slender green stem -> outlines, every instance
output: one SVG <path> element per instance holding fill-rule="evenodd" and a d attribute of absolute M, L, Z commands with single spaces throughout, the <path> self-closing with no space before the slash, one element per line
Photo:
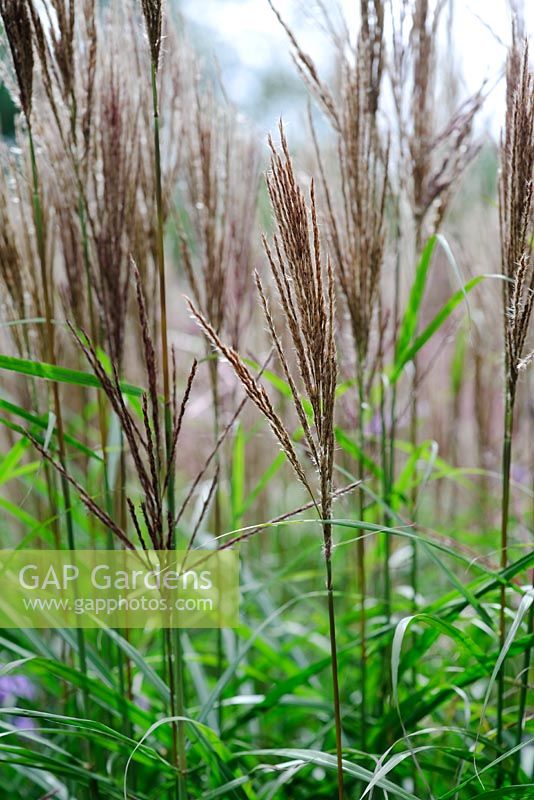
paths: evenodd
<path fill-rule="evenodd" d="M 413 365 L 412 388 L 412 392 L 410 416 L 410 440 L 414 462 L 412 473 L 412 485 L 410 497 L 410 518 L 413 525 L 417 520 L 417 503 L 418 499 L 417 484 L 417 466 L 416 451 L 418 439 L 418 400 L 417 396 L 418 386 L 418 365 L 417 358 L 414 358 Z M 412 596 L 411 603 L 411 609 L 413 615 L 417 610 L 418 580 L 418 551 L 417 542 L 414 538 L 411 543 L 411 556 L 410 579 Z M 411 672 L 412 684 L 415 687 L 417 680 L 417 668 L 415 664 Z M 411 640 L 415 643 L 415 637 Z"/>
<path fill-rule="evenodd" d="M 515 394 L 515 387 L 507 374 L 507 383 L 505 397 L 504 422 L 504 433 L 502 455 L 502 489 L 501 512 L 501 563 L 501 569 L 506 569 L 508 562 L 508 534 L 510 495 L 513 419 Z M 496 738 L 498 746 L 502 748 L 503 740 L 504 679 L 505 665 L 503 661 L 497 680 L 497 731 Z M 506 637 L 506 585 L 503 581 L 500 590 L 499 639 L 499 646 L 501 650 L 504 646 Z M 497 774 L 497 789 L 502 786 L 504 775 L 501 761 Z"/>
<path fill-rule="evenodd" d="M 524 656 L 518 710 L 516 737 L 515 745 L 519 748 L 523 737 L 525 722 L 525 713 L 527 705 L 527 697 L 529 690 L 529 675 L 531 663 L 531 659 L 532 647 L 529 645 L 525 651 Z M 515 757 L 514 772 L 512 783 L 517 783 L 521 759 L 521 750 L 518 749 Z M 532 604 L 529 611 L 528 624 L 528 630 L 531 635 L 534 631 L 534 604 Z M 532 586 L 534 590 L 534 571 L 532 577 Z"/>
<path fill-rule="evenodd" d="M 412 484 L 410 500 L 410 519 L 414 525 L 417 520 L 418 501 L 417 478 L 417 467 L 416 450 L 418 443 L 418 398 L 419 366 L 417 354 L 413 357 L 413 369 L 411 391 L 410 416 L 410 442 L 414 461 L 412 473 Z M 412 595 L 412 613 L 416 613 L 417 609 L 418 581 L 418 552 L 417 543 L 414 538 L 411 543 L 411 564 L 410 579 Z M 422 249 L 423 234 L 422 227 L 422 221 L 416 214 L 415 221 L 415 253 L 418 260 Z M 411 674 L 413 687 L 417 681 L 417 668 L 415 664 Z M 417 327 L 413 335 L 417 335 Z"/>
<path fill-rule="evenodd" d="M 164 634 L 164 652 L 167 671 L 167 680 L 169 687 L 169 712 L 172 719 L 177 716 L 175 682 L 175 672 L 173 662 L 173 647 L 171 635 L 171 630 L 165 627 Z M 178 765 L 178 741 L 177 726 L 175 722 L 171 723 L 172 743 L 172 747 L 171 751 L 172 759 L 174 765 Z M 179 790 L 177 786 L 176 792 L 177 796 Z"/>
<path fill-rule="evenodd" d="M 391 511 L 392 488 L 390 484 L 390 474 L 388 444 L 388 437 L 386 421 L 385 386 L 381 379 L 380 387 L 381 451 L 381 464 L 383 476 L 382 487 L 382 492 L 384 503 L 384 511 L 383 518 L 386 529 L 392 526 L 393 522 Z M 384 611 L 386 622 L 389 626 L 391 618 L 391 580 L 390 569 L 391 543 L 389 533 L 385 532 L 383 536 L 383 567 Z M 389 668 L 390 658 L 390 648 L 387 644 L 384 650 L 383 663 L 384 661 L 381 683 L 381 689 L 378 700 L 378 714 L 382 716 L 388 694 L 390 683 L 390 672 Z M 383 365 L 380 368 L 382 372 Z"/>
<path fill-rule="evenodd" d="M 168 347 L 166 290 L 164 240 L 164 221 L 162 191 L 159 108 L 157 81 L 157 67 L 153 62 L 151 75 L 152 81 L 153 115 L 154 125 L 154 149 L 155 161 L 157 228 L 157 262 L 159 285 L 159 299 L 161 320 L 160 327 L 163 382 L 163 392 L 165 408 L 165 429 L 167 453 L 167 460 L 170 462 L 172 438 L 170 396 L 170 377 Z M 174 482 L 169 479 L 169 500 L 174 504 Z"/>
<path fill-rule="evenodd" d="M 384 480 L 384 496 L 385 504 L 384 525 L 392 528 L 393 522 L 391 511 L 394 500 L 395 470 L 395 446 L 397 426 L 397 380 L 391 387 L 391 393 L 389 413 L 389 432 L 386 432 L 385 415 L 385 408 L 382 412 L 382 430 L 383 448 L 387 445 L 387 453 L 383 455 Z M 395 218 L 396 222 L 395 239 L 395 260 L 394 283 L 393 316 L 393 351 L 396 353 L 400 310 L 401 234 L 400 215 L 398 200 L 395 204 Z M 391 540 L 389 534 L 385 534 L 384 563 L 383 562 L 384 605 L 386 624 L 391 624 L 392 604 L 392 586 L 390 565 L 391 547 Z M 390 659 L 388 658 L 388 666 L 383 672 L 381 699 L 381 712 L 384 709 L 391 686 L 389 665 Z M 390 654 L 390 647 L 386 652 L 386 658 Z"/>
<path fill-rule="evenodd" d="M 516 745 L 519 746 L 522 740 L 525 726 L 525 713 L 527 706 L 527 699 L 530 688 L 529 678 L 531 666 L 532 647 L 529 645 L 525 651 L 524 655 L 518 713 L 516 739 Z M 513 783 L 517 783 L 521 759 L 521 750 L 518 750 L 515 759 Z M 531 635 L 534 631 L 534 603 L 530 606 L 528 622 L 528 631 Z M 531 583 L 532 591 L 534 591 L 534 570 L 532 570 L 531 577 Z M 534 494 L 532 509 L 534 510 Z"/>
<path fill-rule="evenodd" d="M 364 752 L 366 748 L 367 730 L 367 651 L 366 628 L 366 579 L 365 556 L 365 545 L 363 537 L 359 537 L 357 544 L 357 561 L 358 581 L 360 596 L 360 620 L 359 624 L 361 645 L 360 658 L 361 713 L 360 747 Z M 359 515 L 360 521 L 364 521 L 365 515 L 365 493 L 363 487 L 363 483 L 365 476 L 365 467 L 363 455 L 365 446 L 364 411 L 365 399 L 365 385 L 363 361 L 358 352 L 357 374 L 359 407 L 358 412 L 358 428 L 360 455 L 358 466 L 358 478 L 360 482 L 359 491 Z"/>
<path fill-rule="evenodd" d="M 183 657 L 180 633 L 178 629 L 165 628 L 163 640 L 164 660 L 166 664 L 167 680 L 169 687 L 169 713 L 172 719 L 171 726 L 172 743 L 171 754 L 173 763 L 178 769 L 178 774 L 173 793 L 177 800 L 187 800 L 186 769 L 187 771 L 186 754 L 185 725 L 181 719 L 177 724 L 176 716 L 183 717 L 185 704 L 183 686 L 183 671 L 182 667 Z"/>
<path fill-rule="evenodd" d="M 217 442 L 219 437 L 219 394 L 218 385 L 219 381 L 218 364 L 217 358 L 210 361 L 210 379 L 212 392 L 213 414 L 214 442 Z M 213 520 L 214 534 L 217 541 L 222 532 L 221 507 L 220 484 L 219 479 L 215 488 Z M 222 675 L 223 669 L 223 647 L 222 630 L 219 626 L 217 630 L 216 640 L 217 654 L 217 676 Z M 222 695 L 219 699 L 217 715 L 219 732 L 222 732 L 223 718 L 223 706 Z M 216 462 L 217 470 L 220 470 L 220 457 L 218 452 L 216 455 Z"/>
<path fill-rule="evenodd" d="M 388 469 L 387 483 L 388 491 L 386 498 L 387 507 L 390 509 L 394 500 L 395 470 L 395 442 L 397 421 L 396 418 L 397 393 L 397 386 L 395 382 L 392 388 L 389 438 L 388 457 L 387 465 Z M 384 566 L 385 571 L 384 578 L 385 585 L 388 587 L 388 593 L 386 607 L 387 620 L 390 621 L 392 611 L 391 588 L 391 578 L 388 559 Z M 392 518 L 388 510 L 388 526 L 391 526 Z"/>
<path fill-rule="evenodd" d="M 388 492 L 386 498 L 386 504 L 388 509 L 392 507 L 395 478 L 395 445 L 397 425 L 397 381 L 394 381 L 391 391 L 390 420 L 387 482 Z M 394 282 L 393 329 L 394 338 L 393 347 L 396 352 L 400 310 L 400 281 L 401 259 L 401 237 L 400 212 L 397 200 L 395 204 L 396 232 L 395 239 L 396 246 Z M 391 580 L 389 562 L 389 557 L 384 564 L 384 585 L 388 587 L 389 594 L 387 599 L 386 608 L 387 621 L 389 622 L 391 617 Z M 388 513 L 388 527 L 391 527 L 391 518 Z M 388 549 L 390 544 L 388 540 Z"/>
<path fill-rule="evenodd" d="M 173 655 L 175 674 L 175 678 L 174 682 L 175 686 L 176 706 L 178 715 L 183 718 L 185 714 L 184 665 L 184 659 L 181 632 L 177 627 L 173 632 Z M 178 792 L 179 800 L 187 800 L 188 794 L 186 780 L 187 769 L 185 724 L 183 719 L 179 721 L 177 728 L 177 754 L 179 771 L 178 784 Z"/>
<path fill-rule="evenodd" d="M 151 69 L 151 78 L 153 109 L 157 225 L 157 263 L 159 283 L 161 353 L 162 362 L 166 459 L 166 466 L 168 477 L 167 499 L 169 526 L 169 549 L 174 551 L 175 543 L 174 519 L 175 515 L 175 470 L 172 455 L 172 416 L 168 343 L 164 240 L 164 214 L 163 209 L 159 111 L 157 76 L 157 64 L 152 60 Z M 171 700 L 171 716 L 185 717 L 184 692 L 183 657 L 179 630 L 176 630 L 174 637 L 169 636 L 167 642 L 170 665 L 169 673 Z M 186 771 L 185 725 L 183 720 L 173 721 L 173 741 L 176 741 L 175 763 L 179 770 L 176 795 L 180 800 L 187 798 Z"/>
<path fill-rule="evenodd" d="M 329 631 L 331 658 L 334 710 L 336 744 L 337 776 L 338 800 L 344 800 L 344 793 L 342 739 L 342 727 L 338 669 L 335 616 L 333 579 L 331 557 L 331 524 L 323 524 L 323 534 L 325 545 L 325 557 L 326 579 L 329 625 Z M 327 507 L 323 512 L 323 519 L 330 518 L 330 511 Z"/>
<path fill-rule="evenodd" d="M 410 421 L 410 441 L 414 462 L 411 478 L 412 482 L 409 504 L 410 517 L 412 524 L 416 525 L 418 506 L 417 475 L 417 467 L 416 450 L 418 442 L 418 391 L 419 369 L 417 353 L 413 359 L 413 372 L 411 386 Z M 417 609 L 418 583 L 418 549 L 416 539 L 411 540 L 411 556 L 410 579 L 412 597 L 411 602 L 412 615 L 416 613 Z M 422 220 L 416 215 L 415 220 L 415 253 L 418 260 L 422 249 L 423 232 L 422 227 Z M 410 673 L 411 683 L 414 690 L 417 685 L 417 664 L 414 665 Z M 418 777 L 417 764 L 414 762 L 412 776 L 415 788 L 417 787 Z M 416 642 L 416 635 L 414 633 L 411 639 L 413 647 Z M 413 335 L 417 335 L 417 326 Z"/>
<path fill-rule="evenodd" d="M 391 514 L 389 510 L 390 497 L 391 493 L 389 481 L 388 445 L 387 438 L 385 396 L 385 387 L 381 380 L 380 387 L 380 413 L 381 435 L 380 447 L 381 457 L 381 465 L 383 477 L 382 486 L 382 490 L 385 506 L 383 517 L 385 527 L 391 527 Z M 383 541 L 384 547 L 384 607 L 386 622 L 389 624 L 391 613 L 391 592 L 389 563 L 390 555 L 390 542 L 389 535 L 385 532 Z"/>

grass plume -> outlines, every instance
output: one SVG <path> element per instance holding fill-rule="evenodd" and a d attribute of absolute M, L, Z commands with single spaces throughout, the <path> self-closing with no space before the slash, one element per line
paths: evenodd
<path fill-rule="evenodd" d="M 504 277 L 502 298 L 503 304 L 505 381 L 504 428 L 502 459 L 501 547 L 501 569 L 508 566 L 508 538 L 513 429 L 517 385 L 520 372 L 525 369 L 533 357 L 532 353 L 525 355 L 525 345 L 534 303 L 534 266 L 532 262 L 532 253 L 534 230 L 533 214 L 534 154 L 534 77 L 529 67 L 528 45 L 525 41 L 522 48 L 514 41 L 507 63 L 506 120 L 501 147 L 501 174 L 499 187 L 502 273 Z M 498 678 L 497 738 L 500 747 L 503 743 L 504 664 Z M 500 646 L 504 647 L 506 635 L 506 587 L 502 584 L 500 602 Z M 498 771 L 498 786 L 502 785 L 503 771 Z"/>
<path fill-rule="evenodd" d="M 297 183 L 284 131 L 280 123 L 281 155 L 270 138 L 271 163 L 267 178 L 267 185 L 277 228 L 272 249 L 264 238 L 265 250 L 275 284 L 287 331 L 290 335 L 298 368 L 298 376 L 312 411 L 310 421 L 304 407 L 291 366 L 282 346 L 260 277 L 256 275 L 256 283 L 271 337 L 289 385 L 296 413 L 302 426 L 313 465 L 317 471 L 319 484 L 317 493 L 313 490 L 284 422 L 276 413 L 266 392 L 254 378 L 237 352 L 223 343 L 212 325 L 189 303 L 193 315 L 211 342 L 229 362 L 249 398 L 265 417 L 295 473 L 309 494 L 322 520 L 333 683 L 338 785 L 338 797 L 343 800 L 342 729 L 338 674 L 332 567 L 333 540 L 330 521 L 333 491 L 334 435 L 334 413 L 337 366 L 335 339 L 335 294 L 333 270 L 329 259 L 323 260 L 313 183 L 310 190 L 309 211 L 302 191 Z"/>

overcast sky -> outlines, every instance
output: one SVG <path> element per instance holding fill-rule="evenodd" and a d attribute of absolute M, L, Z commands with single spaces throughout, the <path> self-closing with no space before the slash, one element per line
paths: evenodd
<path fill-rule="evenodd" d="M 303 110 L 305 100 L 290 92 L 277 94 L 276 107 L 266 107 L 261 98 L 267 81 L 276 79 L 279 87 L 291 89 L 294 70 L 289 56 L 287 39 L 266 0 L 181 0 L 180 5 L 186 17 L 193 23 L 205 52 L 214 52 L 221 66 L 223 82 L 232 100 L 262 125 L 271 126 L 278 115 L 292 119 Z M 465 92 L 474 92 L 486 78 L 491 86 L 501 73 L 506 53 L 505 45 L 510 39 L 510 14 L 507 0 L 455 0 L 454 21 L 454 58 L 461 67 L 465 78 Z M 319 16 L 312 0 L 273 0 L 276 6 L 295 31 L 303 47 L 324 70 L 328 68 L 328 43 L 317 22 Z M 482 124 L 487 124 L 495 135 L 501 127 L 503 90 L 502 85 L 492 92 L 482 116 Z M 340 0 L 345 13 L 355 29 L 358 0 Z M 534 2 L 527 0 L 526 28 L 531 35 L 534 31 Z M 335 5 L 328 0 L 328 9 Z"/>

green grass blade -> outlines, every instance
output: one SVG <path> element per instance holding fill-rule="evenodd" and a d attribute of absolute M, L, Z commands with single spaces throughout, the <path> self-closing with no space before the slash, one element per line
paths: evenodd
<path fill-rule="evenodd" d="M 427 281 L 429 271 L 437 240 L 435 236 L 431 236 L 426 244 L 416 269 L 415 275 L 405 312 L 401 322 L 397 339 L 395 365 L 402 358 L 403 354 L 408 348 L 417 330 L 417 323 Z"/>
<path fill-rule="evenodd" d="M 56 382 L 79 386 L 95 388 L 101 388 L 100 381 L 91 373 L 51 365 L 44 362 L 38 362 L 0 354 L 0 369 L 10 371 L 30 377 Z M 139 397 L 144 393 L 142 389 L 126 382 L 120 382 L 121 389 L 124 394 Z"/>
<path fill-rule="evenodd" d="M 235 528 L 239 526 L 241 515 L 241 510 L 244 506 L 245 490 L 245 446 L 246 442 L 245 437 L 244 430 L 241 424 L 237 422 L 234 438 L 232 452 L 231 481 L 231 503 L 232 527 Z"/>
<path fill-rule="evenodd" d="M 399 351 L 389 378 L 390 382 L 393 383 L 398 380 L 404 367 L 408 362 L 412 361 L 415 356 L 440 328 L 465 298 L 468 293 L 488 277 L 499 277 L 495 276 L 480 275 L 470 280 L 461 289 L 454 293 L 423 331 L 412 343 L 407 345 L 404 350 Z"/>
<path fill-rule="evenodd" d="M 48 421 L 41 417 L 33 414 L 13 403 L 0 398 L 0 408 L 23 419 L 38 428 L 46 431 L 48 428 Z M 104 460 L 94 450 L 88 447 L 69 434 L 65 433 L 64 436 L 66 443 L 70 445 L 89 458 L 95 459 L 99 461 Z M 7 420 L 0 418 L 0 423 L 4 424 L 14 430 L 26 435 L 25 429 L 19 426 L 12 427 Z M 57 436 L 57 427 L 54 430 Z"/>
<path fill-rule="evenodd" d="M 351 436 L 350 438 L 338 425 L 335 429 L 335 437 L 337 442 L 343 450 L 349 454 L 357 463 L 361 459 L 366 469 L 370 474 L 379 479 L 383 478 L 383 472 L 380 466 L 362 450 Z"/>
<path fill-rule="evenodd" d="M 262 749 L 249 751 L 241 755 L 252 755 L 280 757 L 286 759 L 298 760 L 330 770 L 337 770 L 336 758 L 327 753 L 310 749 L 286 748 L 276 748 L 274 749 Z M 399 786 L 382 777 L 376 785 L 402 800 L 420 800 L 416 796 Z M 373 779 L 373 773 L 358 765 L 343 759 L 343 769 L 344 773 L 367 783 Z"/>

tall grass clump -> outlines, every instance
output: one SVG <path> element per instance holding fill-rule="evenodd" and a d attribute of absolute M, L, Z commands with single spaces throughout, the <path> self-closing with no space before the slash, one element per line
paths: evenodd
<path fill-rule="evenodd" d="M 32 196 L 33 218 L 40 279 L 40 289 L 42 293 L 45 322 L 45 355 L 48 363 L 56 365 L 56 351 L 54 323 L 53 290 L 53 278 L 49 262 L 45 215 L 43 211 L 42 194 L 38 168 L 33 130 L 34 50 L 31 16 L 26 2 L 2 0 L 0 11 L 10 49 L 18 87 L 18 95 L 26 126 L 32 182 Z M 66 539 L 62 544 L 67 545 L 70 550 L 75 550 L 75 540 L 69 484 L 64 474 L 66 470 L 66 453 L 62 406 L 58 385 L 54 382 L 51 386 L 52 404 L 59 457 L 62 467 L 61 484 L 65 515 Z M 85 640 L 83 632 L 80 628 L 77 632 L 78 651 L 82 672 L 86 672 Z M 87 694 L 82 692 L 84 711 L 88 711 L 87 705 L 88 701 Z"/>
<path fill-rule="evenodd" d="M 359 519 L 364 522 L 366 499 L 364 481 L 366 476 L 365 457 L 366 446 L 365 435 L 367 400 L 381 353 L 380 281 L 385 254 L 389 145 L 383 143 L 377 119 L 382 83 L 385 7 L 379 0 L 362 6 L 361 26 L 356 44 L 351 43 L 348 28 L 332 40 L 337 62 L 335 88 L 331 88 L 321 77 L 311 57 L 302 50 L 293 33 L 275 9 L 275 14 L 288 35 L 297 69 L 335 132 L 337 184 L 333 184 L 332 176 L 327 177 L 326 154 L 322 153 L 311 114 L 309 119 L 320 178 L 325 224 L 334 270 L 349 320 L 354 349 L 357 395 L 356 413 L 358 436 Z M 367 684 L 367 652 L 366 607 L 367 585 L 365 558 L 365 540 L 363 536 L 357 541 L 357 585 L 360 598 L 360 634 L 361 748 L 366 748 Z M 390 593 L 389 580 L 386 566 L 386 596 Z M 386 544 L 385 564 L 390 560 Z M 324 8 L 327 21 L 332 24 Z"/>
<path fill-rule="evenodd" d="M 149 547 L 164 554 L 174 551 L 174 531 L 176 527 L 176 512 L 171 516 L 166 505 L 168 486 L 174 475 L 178 443 L 198 363 L 193 361 L 181 402 L 179 402 L 175 371 L 173 371 L 171 386 L 171 436 L 168 462 L 163 462 L 165 417 L 161 413 L 159 394 L 160 378 L 158 374 L 158 362 L 151 334 L 151 322 L 147 309 L 139 272 L 133 264 L 136 287 L 136 298 L 143 349 L 143 356 L 148 388 L 141 399 L 142 425 L 138 423 L 125 401 L 121 382 L 116 364 L 112 362 L 112 374 L 108 375 L 94 345 L 83 331 L 78 332 L 71 326 L 73 336 L 105 394 L 118 420 L 142 495 L 141 500 L 125 497 L 135 538 L 131 537 L 125 522 L 116 520 L 109 512 L 90 496 L 81 483 L 34 438 L 30 437 L 34 445 L 41 454 L 73 488 L 88 511 L 105 527 L 118 543 L 130 551 L 137 546 L 146 551 Z M 181 655 L 168 634 L 165 638 L 165 652 L 169 690 L 173 765 L 177 772 L 175 790 L 176 797 L 187 797 L 183 680 L 179 659 Z M 187 496 L 179 512 L 182 512 L 191 497 Z M 165 569 L 165 554 L 160 567 Z"/>
<path fill-rule="evenodd" d="M 190 75 L 190 88 L 183 102 L 192 110 L 184 121 L 184 158 L 185 170 L 183 219 L 178 220 L 181 259 L 195 304 L 219 334 L 228 337 L 234 348 L 238 347 L 251 316 L 252 275 L 259 176 L 259 156 L 254 138 L 241 130 L 232 107 L 221 107 L 213 90 L 203 78 L 198 60 L 192 53 L 183 61 Z M 223 426 L 224 404 L 221 395 L 219 362 L 208 353 L 214 442 L 218 441 Z M 229 521 L 224 519 L 222 495 L 228 481 L 217 454 L 217 475 L 213 501 L 213 533 L 218 540 Z M 218 672 L 222 674 L 223 654 L 222 631 L 217 631 Z M 219 729 L 222 725 L 223 704 L 218 707 Z"/>
<path fill-rule="evenodd" d="M 397 211 L 397 246 L 399 251 L 407 245 L 418 267 L 415 272 L 409 304 L 415 299 L 415 334 L 418 330 L 429 261 L 425 256 L 425 243 L 440 232 L 455 193 L 467 168 L 479 151 L 480 145 L 474 134 L 475 121 L 485 99 L 485 86 L 458 105 L 455 97 L 440 96 L 441 59 L 446 58 L 439 45 L 440 29 L 446 9 L 444 4 L 431 5 L 425 0 L 415 0 L 407 6 L 391 6 L 392 41 L 391 46 L 390 81 L 393 99 L 395 127 L 394 148 L 396 157 L 395 204 Z M 411 361 L 412 373 L 410 392 L 410 443 L 414 457 L 420 443 L 420 424 L 419 399 L 423 377 L 420 362 L 420 356 L 417 352 Z M 392 480 L 395 471 L 395 451 L 393 439 L 397 430 L 397 391 L 395 386 L 392 391 L 391 418 L 390 475 Z M 418 579 L 418 547 L 415 539 L 412 544 L 411 567 L 411 588 L 413 596 L 413 611 L 417 609 Z M 410 518 L 417 521 L 419 507 L 417 461 L 414 460 L 410 505 Z M 394 332 L 395 348 L 399 348 L 398 327 Z M 401 282 L 398 278 L 395 293 L 399 292 Z"/>
<path fill-rule="evenodd" d="M 280 339 L 261 278 L 256 274 L 256 283 L 268 328 L 290 389 L 295 411 L 303 430 L 311 461 L 318 474 L 318 491 L 314 491 L 306 472 L 306 468 L 296 450 L 286 425 L 276 412 L 264 388 L 255 379 L 237 352 L 223 343 L 213 327 L 191 303 L 191 311 L 208 338 L 230 363 L 249 398 L 265 417 L 295 473 L 311 498 L 322 522 L 333 688 L 338 790 L 338 799 L 343 800 L 342 728 L 337 656 L 332 559 L 333 544 L 331 518 L 333 487 L 334 445 L 334 413 L 337 367 L 335 340 L 335 294 L 333 270 L 330 259 L 322 256 L 313 181 L 311 185 L 309 209 L 297 183 L 284 131 L 280 124 L 281 156 L 270 139 L 271 167 L 267 177 L 267 186 L 277 228 L 272 247 L 264 240 L 264 247 L 276 287 L 286 330 L 292 343 L 299 376 L 308 410 L 297 386 L 295 374 Z"/>
<path fill-rule="evenodd" d="M 163 0 L 142 0 L 142 9 L 145 20 L 150 53 L 150 69 L 153 109 L 154 165 L 156 209 L 156 259 L 159 293 L 161 365 L 163 388 L 166 478 L 164 483 L 167 496 L 168 536 L 168 547 L 172 550 L 175 545 L 175 501 L 174 430 L 171 391 L 171 377 L 169 354 L 164 229 L 159 97 L 158 88 L 163 22 Z M 172 716 L 174 761 L 178 769 L 176 797 L 182 800 L 187 794 L 185 773 L 186 763 L 184 685 L 182 647 L 180 633 L 177 629 L 174 634 L 166 630 L 166 644 L 169 661 L 169 679 L 171 703 L 170 710 Z"/>
<path fill-rule="evenodd" d="M 32 28 L 32 18 L 36 14 L 32 3 L 16 2 L 1 2 L 0 11 L 11 53 L 17 81 L 20 105 L 26 126 L 31 176 L 33 221 L 40 279 L 39 287 L 43 300 L 45 329 L 44 340 L 44 351 L 47 363 L 56 365 L 56 341 L 54 322 L 53 270 L 50 261 L 46 219 L 33 130 L 34 53 L 34 38 Z M 72 552 L 77 548 L 73 518 L 70 485 L 67 476 L 67 462 L 63 413 L 63 408 L 57 383 L 53 382 L 51 388 L 53 422 L 52 427 L 57 438 L 60 480 L 66 533 L 66 538 L 61 541 L 59 525 L 57 529 L 57 546 L 66 547 Z M 86 641 L 83 629 L 76 630 L 76 644 L 81 673 L 87 675 Z M 82 687 L 80 707 L 85 717 L 89 716 L 89 697 L 86 689 Z M 99 795 L 98 786 L 90 780 L 90 790 L 97 799 Z M 93 760 L 92 744 L 88 742 L 87 749 L 89 760 Z M 70 74 L 68 61 L 64 66 L 66 75 Z M 54 503 L 54 512 L 58 506 Z"/>
<path fill-rule="evenodd" d="M 529 65 L 529 51 L 527 41 L 521 46 L 515 40 L 508 56 L 506 82 L 506 119 L 501 145 L 501 168 L 499 192 L 502 273 L 504 278 L 502 296 L 504 328 L 504 433 L 502 454 L 501 549 L 501 569 L 508 567 L 508 536 L 510 505 L 510 489 L 514 417 L 518 380 L 534 357 L 534 353 L 526 351 L 526 343 L 534 302 L 534 267 L 532 260 L 534 229 L 534 77 Z M 502 747 L 504 731 L 503 716 L 505 694 L 504 664 L 498 676 L 497 742 Z M 500 646 L 504 647 L 506 636 L 506 585 L 502 583 L 500 593 L 500 609 L 499 626 Z M 504 778 L 500 770 L 499 782 Z"/>

